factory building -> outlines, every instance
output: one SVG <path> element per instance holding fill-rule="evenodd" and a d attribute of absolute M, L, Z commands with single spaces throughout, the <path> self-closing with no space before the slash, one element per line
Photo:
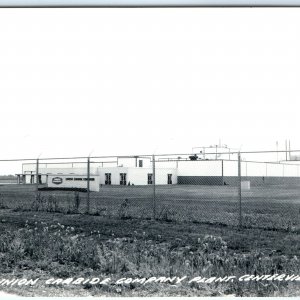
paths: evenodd
<path fill-rule="evenodd" d="M 97 167 L 91 167 L 89 179 L 91 191 L 99 191 L 102 185 L 118 185 L 122 186 L 133 185 L 152 185 L 154 179 L 151 159 L 142 159 L 132 158 L 130 159 L 120 159 L 116 162 L 100 162 Z M 46 185 L 50 188 L 62 188 L 79 189 L 87 187 L 88 176 L 87 175 L 87 167 L 72 167 L 71 163 L 64 166 L 56 167 L 60 164 L 50 165 L 52 164 L 41 164 L 39 168 L 38 183 Z M 166 167 L 168 168 L 156 169 L 155 183 L 158 185 L 166 185 L 177 184 L 177 168 Z M 35 184 L 37 179 L 36 176 L 36 166 L 33 164 L 23 164 L 23 170 L 21 174 L 16 174 L 18 179 L 18 183 L 29 184 Z"/>
<path fill-rule="evenodd" d="M 239 181 L 238 172 L 238 162 L 235 158 L 230 160 L 225 157 L 209 158 L 202 159 L 190 157 L 183 158 L 179 157 L 157 157 L 155 164 L 155 181 L 156 185 L 172 185 L 176 184 L 197 185 L 237 185 Z M 99 191 L 102 186 L 109 185 L 114 185 L 125 186 L 129 185 L 144 186 L 153 184 L 153 169 L 151 157 L 141 158 L 136 156 L 128 158 L 118 158 L 114 161 L 92 162 L 90 169 L 90 174 L 89 178 L 91 191 Z M 268 162 L 246 161 L 241 161 L 241 173 L 242 179 L 250 182 L 251 186 L 256 185 L 275 184 L 300 183 L 300 164 L 289 162 Z M 38 182 L 50 188 L 86 188 L 88 179 L 87 172 L 87 163 L 83 162 L 79 168 L 78 163 L 52 164 L 39 164 Z M 17 174 L 18 183 L 28 184 L 32 184 L 36 183 L 36 166 L 33 164 L 23 164 L 23 168 L 22 173 Z"/>

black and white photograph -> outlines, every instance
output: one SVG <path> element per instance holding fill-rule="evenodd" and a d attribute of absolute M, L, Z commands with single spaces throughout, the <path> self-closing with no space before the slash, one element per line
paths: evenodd
<path fill-rule="evenodd" d="M 278 1 L 216 1 L 142 0 L 138 1 L 64 0 L 58 1 L 0 0 L 0 286 L 0 297 L 291 297 L 300 297 L 300 291 L 300 32 L 300 1 L 287 1 L 285 7 Z"/>

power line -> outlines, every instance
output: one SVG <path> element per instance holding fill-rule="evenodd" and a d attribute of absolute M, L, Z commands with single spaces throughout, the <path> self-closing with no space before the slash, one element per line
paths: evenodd
<path fill-rule="evenodd" d="M 232 154 L 257 154 L 280 153 L 285 153 L 288 151 L 286 150 L 263 150 L 261 151 L 243 151 L 221 152 L 207 152 L 204 154 L 209 155 L 216 155 L 216 154 L 220 155 L 227 154 L 225 155 Z M 152 155 L 153 154 L 143 154 L 139 155 L 120 155 L 98 156 L 92 156 L 89 158 L 93 159 L 116 158 L 135 158 L 135 157 L 151 159 Z M 74 156 L 72 157 L 51 157 L 39 158 L 39 161 L 56 160 L 67 160 L 86 159 L 89 157 L 87 156 Z M 186 156 L 195 155 L 195 153 L 165 153 L 163 154 L 155 154 L 156 157 L 171 156 Z M 36 158 L 14 158 L 16 159 L 10 158 L 12 159 L 0 159 L 0 162 L 26 161 L 31 161 L 36 162 Z M 298 152 L 300 155 L 300 150 L 289 150 L 288 152 L 294 153 Z"/>

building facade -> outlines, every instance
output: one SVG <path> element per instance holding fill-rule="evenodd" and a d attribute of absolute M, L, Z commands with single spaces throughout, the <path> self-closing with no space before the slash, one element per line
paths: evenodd
<path fill-rule="evenodd" d="M 21 174 L 17 174 L 19 183 L 28 184 L 35 184 L 38 179 L 39 184 L 43 184 L 50 188 L 85 189 L 89 180 L 90 188 L 91 191 L 99 191 L 102 185 L 118 185 L 122 186 L 133 185 L 152 185 L 154 180 L 152 160 L 150 158 L 142 159 L 138 157 L 133 157 L 129 158 L 119 158 L 114 161 L 91 164 L 89 179 L 87 174 L 87 162 L 79 167 L 72 163 L 63 165 L 55 164 L 41 164 L 38 169 L 39 171 L 38 178 L 36 175 L 36 166 L 33 164 L 24 164 L 23 169 Z M 180 158 L 176 159 L 157 158 L 155 162 L 155 185 L 162 185 L 184 184 L 189 185 L 237 185 L 239 181 L 238 172 L 238 160 L 217 159 L 193 160 Z M 289 163 L 241 161 L 241 172 L 242 180 L 250 181 L 252 185 L 300 183 L 300 165 Z"/>

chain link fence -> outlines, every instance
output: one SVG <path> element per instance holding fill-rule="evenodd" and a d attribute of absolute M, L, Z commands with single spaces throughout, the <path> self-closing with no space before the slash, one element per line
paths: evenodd
<path fill-rule="evenodd" d="M 70 214 L 88 214 L 112 218 L 127 219 L 135 218 L 160 220 L 167 222 L 186 222 L 215 224 L 244 227 L 296 231 L 300 231 L 300 156 L 298 151 L 265 151 L 263 152 L 236 152 L 196 154 L 166 155 L 147 155 L 112 157 L 96 157 L 4 160 L 0 161 L 0 209 L 9 209 L 15 211 L 43 211 Z"/>

